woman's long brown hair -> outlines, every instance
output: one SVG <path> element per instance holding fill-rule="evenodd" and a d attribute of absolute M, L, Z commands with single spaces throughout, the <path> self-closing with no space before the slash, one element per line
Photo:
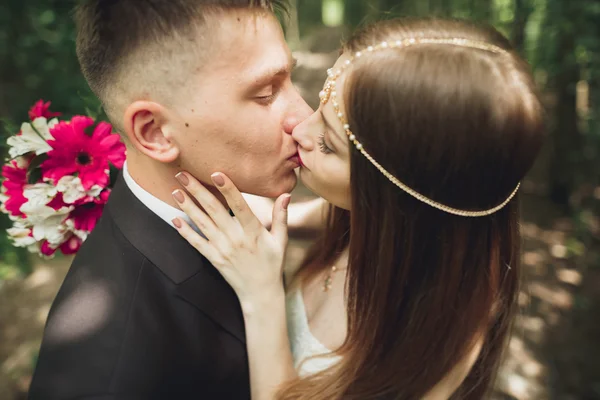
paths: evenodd
<path fill-rule="evenodd" d="M 302 280 L 311 280 L 324 271 L 348 244 L 350 253 L 346 285 L 348 326 L 347 338 L 338 353 L 344 356 L 339 364 L 321 373 L 294 381 L 282 388 L 280 399 L 418 399 L 424 396 L 472 351 L 478 338 L 484 337 L 483 349 L 469 374 L 452 398 L 481 399 L 490 387 L 508 337 L 518 295 L 520 246 L 518 198 L 493 215 L 474 219 L 450 215 L 418 201 L 395 186 L 351 145 L 351 212 L 332 207 L 324 235 L 310 253 L 299 275 Z M 415 37 L 439 38 L 454 37 L 482 41 L 508 50 L 508 55 L 455 46 L 431 44 L 373 52 L 354 62 L 345 84 L 344 102 L 351 129 L 367 150 L 386 169 L 411 188 L 440 203 L 463 210 L 489 209 L 503 202 L 523 178 L 535 159 L 543 139 L 542 111 L 527 65 L 514 53 L 506 39 L 496 31 L 455 20 L 392 20 L 370 26 L 352 37 L 343 50 L 353 53 L 380 42 Z"/>

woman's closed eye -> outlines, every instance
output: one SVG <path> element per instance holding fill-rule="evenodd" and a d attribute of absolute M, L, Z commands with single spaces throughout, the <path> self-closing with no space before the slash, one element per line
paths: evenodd
<path fill-rule="evenodd" d="M 325 140 L 325 133 L 323 133 L 319 136 L 318 140 L 318 144 L 321 152 L 325 154 L 329 154 L 333 152 L 333 151 L 327 144 Z"/>

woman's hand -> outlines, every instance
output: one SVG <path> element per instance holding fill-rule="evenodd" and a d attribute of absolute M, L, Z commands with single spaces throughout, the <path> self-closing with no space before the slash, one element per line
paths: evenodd
<path fill-rule="evenodd" d="M 182 189 L 174 191 L 173 196 L 183 210 L 197 226 L 204 236 L 197 233 L 184 221 L 177 218 L 172 221 L 181 235 L 193 246 L 208 259 L 235 291 L 245 312 L 249 312 L 272 300 L 274 296 L 279 296 L 283 290 L 283 262 L 288 239 L 287 228 L 287 210 L 290 200 L 290 194 L 283 194 L 276 201 L 273 208 L 273 223 L 269 232 L 252 212 L 241 194 L 229 178 L 220 172 L 212 175 L 213 182 L 224 197 L 236 217 L 233 217 L 217 198 L 190 174 L 181 173 L 176 176 L 188 193 L 194 197 L 204 210 L 200 209 Z"/>

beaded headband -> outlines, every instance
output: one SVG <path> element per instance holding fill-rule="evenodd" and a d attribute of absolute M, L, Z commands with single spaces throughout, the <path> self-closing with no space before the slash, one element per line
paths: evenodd
<path fill-rule="evenodd" d="M 346 134 L 357 150 L 387 178 L 396 186 L 416 199 L 432 207 L 450 214 L 466 217 L 479 217 L 491 215 L 506 206 L 516 195 L 520 187 L 520 183 L 505 201 L 497 206 L 487 210 L 475 211 L 469 211 L 453 208 L 434 201 L 407 186 L 391 174 L 370 155 L 352 132 L 348 122 L 338 103 L 336 88 L 336 81 L 349 66 L 357 59 L 368 53 L 393 48 L 402 48 L 420 44 L 444 44 L 483 50 L 498 54 L 509 54 L 509 52 L 497 46 L 482 42 L 459 38 L 410 38 L 391 42 L 383 42 L 377 45 L 368 47 L 364 50 L 355 53 L 337 70 L 330 69 L 327 71 L 328 77 L 323 90 L 319 95 L 322 104 L 326 104 L 331 97 L 333 107 L 344 128 Z"/>

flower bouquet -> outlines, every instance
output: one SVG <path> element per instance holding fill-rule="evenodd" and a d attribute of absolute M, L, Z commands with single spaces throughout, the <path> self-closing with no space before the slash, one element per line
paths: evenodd
<path fill-rule="evenodd" d="M 118 134 L 112 132 L 112 126 L 104 121 L 96 123 L 92 117 L 78 115 L 68 120 L 59 120 L 61 113 L 50 112 L 50 103 L 40 100 L 29 111 L 30 121 L 22 124 L 19 132 L 9 137 L 7 141 L 9 158 L 2 167 L 2 185 L 0 191 L 0 211 L 8 214 L 14 225 L 6 231 L 15 246 L 28 248 L 32 252 L 49 257 L 53 256 L 58 250 L 66 255 L 76 253 L 98 221 L 111 190 L 115 175 L 123 166 L 127 154 Z"/>

